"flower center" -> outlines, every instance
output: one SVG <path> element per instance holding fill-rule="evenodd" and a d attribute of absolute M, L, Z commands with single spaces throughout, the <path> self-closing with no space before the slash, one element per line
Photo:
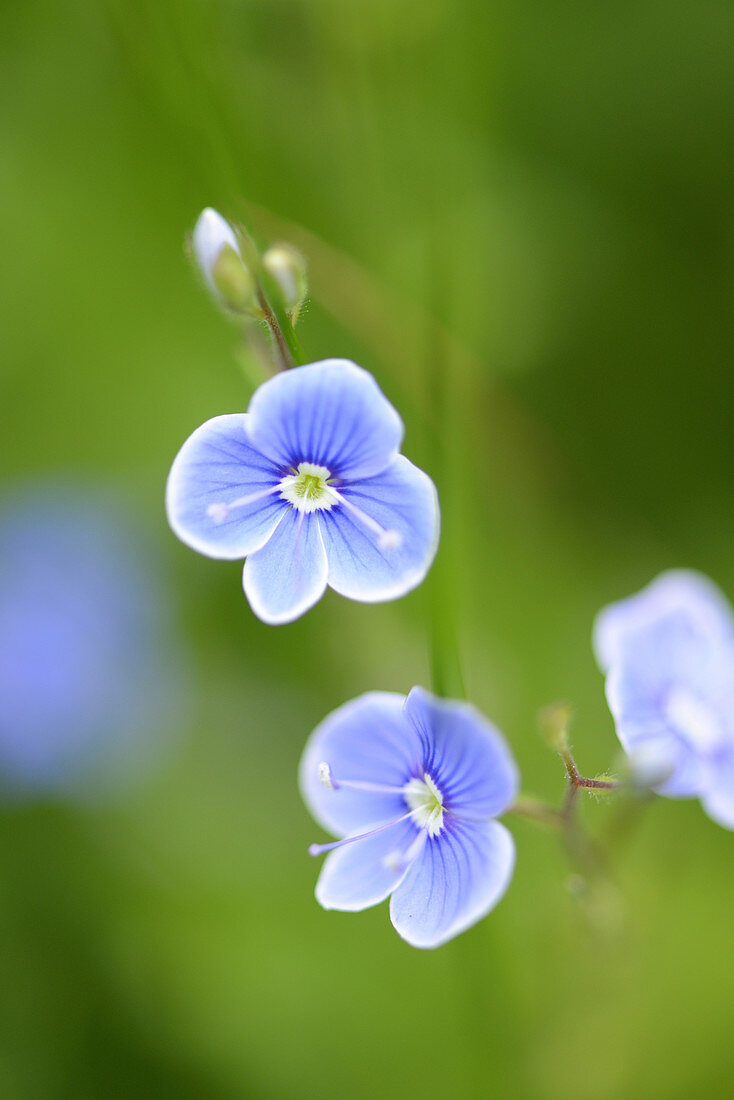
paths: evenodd
<path fill-rule="evenodd" d="M 421 852 L 428 838 L 439 834 L 443 825 L 444 808 L 442 795 L 429 775 L 424 773 L 423 779 L 414 778 L 401 787 L 369 781 L 337 779 L 327 761 L 318 764 L 318 776 L 322 784 L 330 790 L 337 791 L 341 788 L 384 794 L 401 794 L 408 808 L 405 813 L 368 831 L 324 844 L 314 844 L 309 847 L 309 853 L 313 856 L 370 838 L 410 818 L 418 827 L 418 832 L 407 847 L 390 852 L 382 861 L 393 872 L 402 874 Z"/>
<path fill-rule="evenodd" d="M 328 484 L 332 474 L 326 467 L 306 462 L 301 462 L 294 473 L 283 477 L 278 486 L 281 497 L 302 512 L 309 513 L 318 510 L 330 510 L 339 499 L 337 492 Z"/>
<path fill-rule="evenodd" d="M 423 780 L 417 777 L 410 780 L 403 789 L 403 795 L 406 803 L 412 812 L 415 823 L 421 829 L 425 828 L 429 836 L 433 837 L 439 834 L 443 826 L 444 809 L 443 796 L 428 773 L 424 773 Z"/>

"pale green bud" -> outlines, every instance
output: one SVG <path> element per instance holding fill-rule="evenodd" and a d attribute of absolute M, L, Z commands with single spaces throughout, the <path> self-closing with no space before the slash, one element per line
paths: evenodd
<path fill-rule="evenodd" d="M 295 248 L 286 244 L 274 245 L 266 251 L 262 258 L 263 267 L 275 281 L 280 289 L 286 309 L 297 316 L 307 294 L 307 272 L 305 259 Z"/>

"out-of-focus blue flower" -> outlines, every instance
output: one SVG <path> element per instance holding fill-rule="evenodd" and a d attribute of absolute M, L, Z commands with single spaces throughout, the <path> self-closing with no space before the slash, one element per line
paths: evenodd
<path fill-rule="evenodd" d="M 310 848 L 313 855 L 333 849 L 325 862 L 316 889 L 316 898 L 325 908 L 355 911 L 377 904 L 391 894 L 390 915 L 394 927 L 405 940 L 416 947 L 435 948 L 474 924 L 491 910 L 507 889 L 514 865 L 514 843 L 507 829 L 494 819 L 509 807 L 516 793 L 518 779 L 515 763 L 499 732 L 472 707 L 464 703 L 441 700 L 415 686 L 407 697 L 386 693 L 369 693 L 349 702 L 328 716 L 311 735 L 300 764 L 300 785 L 308 808 L 325 829 L 346 839 Z"/>
<path fill-rule="evenodd" d="M 133 525 L 124 507 L 104 493 L 59 484 L 25 487 L 0 504 L 0 787 L 8 795 L 47 791 L 93 794 L 137 770 L 163 743 L 179 711 L 181 681 L 180 652 L 170 638 L 169 619 L 160 572 L 132 533 Z"/>
<path fill-rule="evenodd" d="M 703 575 L 689 571 L 668 571 L 639 593 L 601 610 L 594 626 L 594 646 L 599 664 L 606 677 L 606 693 L 619 738 L 634 762 L 639 758 L 647 765 L 651 758 L 663 780 L 655 788 L 659 793 L 673 797 L 700 797 L 707 814 L 727 828 L 734 828 L 734 614 L 720 591 Z"/>
<path fill-rule="evenodd" d="M 247 413 L 216 416 L 197 429 L 178 452 L 168 479 L 166 502 L 170 526 L 182 541 L 204 555 L 222 559 L 245 559 L 243 586 L 254 613 L 272 625 L 292 621 L 316 603 L 328 585 L 346 597 L 371 603 L 400 597 L 420 583 L 435 557 L 440 517 L 435 487 L 429 477 L 398 453 L 403 434 L 403 423 L 370 374 L 347 360 L 328 360 L 282 372 L 263 384 L 253 396 Z"/>

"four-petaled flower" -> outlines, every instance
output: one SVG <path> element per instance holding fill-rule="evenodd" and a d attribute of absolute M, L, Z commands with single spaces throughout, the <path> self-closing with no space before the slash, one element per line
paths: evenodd
<path fill-rule="evenodd" d="M 510 753 L 498 731 L 469 704 L 438 699 L 416 686 L 406 698 L 390 693 L 368 693 L 344 705 L 327 717 L 311 735 L 300 764 L 301 792 L 312 814 L 328 831 L 346 839 L 310 848 L 312 855 L 333 849 L 324 864 L 316 889 L 316 898 L 325 908 L 355 911 L 377 904 L 391 894 L 390 915 L 394 927 L 405 940 L 416 947 L 433 948 L 447 941 L 477 922 L 498 902 L 509 884 L 514 864 L 514 845 L 510 833 L 494 818 L 508 808 L 517 791 L 517 769 Z"/>
<path fill-rule="evenodd" d="M 196 430 L 179 451 L 169 475 L 166 500 L 169 523 L 180 539 L 202 554 L 219 559 L 246 559 L 243 580 L 245 593 L 255 614 L 268 624 L 291 622 L 319 600 L 327 584 L 345 597 L 370 602 L 398 598 L 419 584 L 430 567 L 438 542 L 439 516 L 436 490 L 429 477 L 398 453 L 403 434 L 403 423 L 370 374 L 347 360 L 328 360 L 280 373 L 260 386 L 251 400 L 248 412 L 214 417 Z"/>
<path fill-rule="evenodd" d="M 691 571 L 666 571 L 640 593 L 602 609 L 594 627 L 594 643 L 598 661 L 606 676 L 606 694 L 621 743 L 634 760 L 639 757 L 646 767 L 652 758 L 665 768 L 664 779 L 654 787 L 658 793 L 673 797 L 699 797 L 708 815 L 727 828 L 734 828 L 734 614 L 722 594 L 706 577 Z"/>

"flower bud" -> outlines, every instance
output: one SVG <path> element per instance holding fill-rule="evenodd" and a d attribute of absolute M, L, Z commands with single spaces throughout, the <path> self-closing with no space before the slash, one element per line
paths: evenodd
<path fill-rule="evenodd" d="M 289 244 L 274 245 L 266 251 L 262 259 L 263 267 L 279 286 L 286 309 L 294 314 L 294 321 L 307 294 L 307 283 L 306 264 L 302 255 Z"/>
<path fill-rule="evenodd" d="M 250 312 L 254 305 L 255 285 L 251 274 L 242 260 L 237 239 L 231 225 L 213 208 L 207 208 L 201 213 L 194 229 L 192 241 L 195 259 L 208 285 L 213 293 L 227 309 L 237 313 Z"/>

